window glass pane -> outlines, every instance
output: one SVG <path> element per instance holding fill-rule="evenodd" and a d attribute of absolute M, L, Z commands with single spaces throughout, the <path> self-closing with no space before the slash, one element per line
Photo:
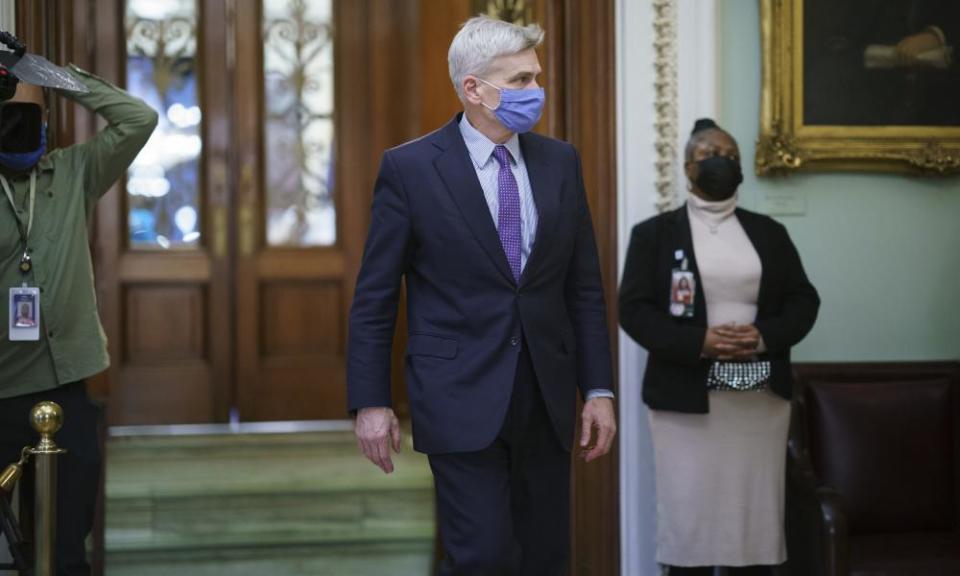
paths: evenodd
<path fill-rule="evenodd" d="M 127 59 L 126 74 L 128 91 L 141 98 L 159 112 L 159 125 L 128 171 L 127 184 L 129 241 L 132 248 L 175 248 L 196 247 L 200 239 L 200 194 L 201 116 L 197 86 L 197 8 L 195 0 L 126 0 L 125 16 Z"/>
<path fill-rule="evenodd" d="M 333 195 L 334 175 L 334 122 L 332 0 L 263 0 L 264 123 L 266 226 L 268 246 L 332 246 L 336 241 L 336 214 Z"/>

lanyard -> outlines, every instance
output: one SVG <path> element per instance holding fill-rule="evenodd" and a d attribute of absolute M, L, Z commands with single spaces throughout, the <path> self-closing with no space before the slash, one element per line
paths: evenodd
<path fill-rule="evenodd" d="M 0 173 L 0 185 L 2 185 L 3 189 L 18 222 L 18 228 L 23 245 L 23 254 L 19 266 L 20 272 L 26 276 L 32 269 L 32 261 L 27 243 L 32 226 L 34 214 L 37 173 L 35 168 L 30 174 L 29 195 L 27 223 L 25 230 L 22 220 L 19 215 L 13 195 L 11 186 L 4 176 Z"/>
<path fill-rule="evenodd" d="M 28 216 L 27 220 L 26 230 L 24 230 L 23 223 L 19 215 L 14 198 L 11 186 L 4 176 L 0 173 L 0 185 L 2 185 L 3 189 L 18 222 L 18 226 L 22 242 L 26 245 L 32 226 L 34 213 L 37 175 L 35 168 L 30 174 Z"/>

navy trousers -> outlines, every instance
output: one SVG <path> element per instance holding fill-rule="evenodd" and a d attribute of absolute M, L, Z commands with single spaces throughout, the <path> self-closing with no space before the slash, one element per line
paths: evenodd
<path fill-rule="evenodd" d="M 570 453 L 561 445 L 546 409 L 525 343 L 518 364 L 510 405 L 500 433 L 491 445 L 478 452 L 431 455 L 429 459 L 434 476 L 437 495 L 439 531 L 445 554 L 438 572 L 443 576 L 561 576 L 566 573 L 570 546 Z"/>

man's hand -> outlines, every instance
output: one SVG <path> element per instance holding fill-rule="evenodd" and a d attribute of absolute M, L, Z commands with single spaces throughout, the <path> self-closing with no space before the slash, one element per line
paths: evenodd
<path fill-rule="evenodd" d="M 582 428 L 580 444 L 582 455 L 587 463 L 608 453 L 610 449 L 616 434 L 616 422 L 612 399 L 604 397 L 599 397 L 588 400 L 585 404 L 582 413 Z M 595 445 L 588 449 L 594 427 L 598 431 Z"/>
<path fill-rule="evenodd" d="M 355 432 L 361 452 L 372 462 L 389 475 L 394 469 L 390 454 L 391 443 L 394 451 L 400 453 L 401 439 L 399 422 L 392 409 L 387 407 L 361 408 L 357 414 L 355 425 Z"/>

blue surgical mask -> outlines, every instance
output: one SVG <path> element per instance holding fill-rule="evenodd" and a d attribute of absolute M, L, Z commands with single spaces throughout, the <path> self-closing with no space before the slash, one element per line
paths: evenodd
<path fill-rule="evenodd" d="M 537 123 L 541 116 L 545 101 L 545 92 L 543 88 L 518 89 L 507 89 L 501 88 L 485 80 L 479 78 L 477 79 L 498 90 L 500 94 L 499 106 L 493 107 L 483 104 L 487 108 L 492 110 L 502 125 L 513 133 L 528 133 Z"/>
<path fill-rule="evenodd" d="M 46 137 L 47 127 L 44 123 L 41 128 L 39 146 L 34 150 L 26 152 L 12 153 L 13 152 L 0 153 L 0 164 L 12 170 L 20 172 L 24 172 L 31 169 L 36 165 L 46 152 Z"/>

